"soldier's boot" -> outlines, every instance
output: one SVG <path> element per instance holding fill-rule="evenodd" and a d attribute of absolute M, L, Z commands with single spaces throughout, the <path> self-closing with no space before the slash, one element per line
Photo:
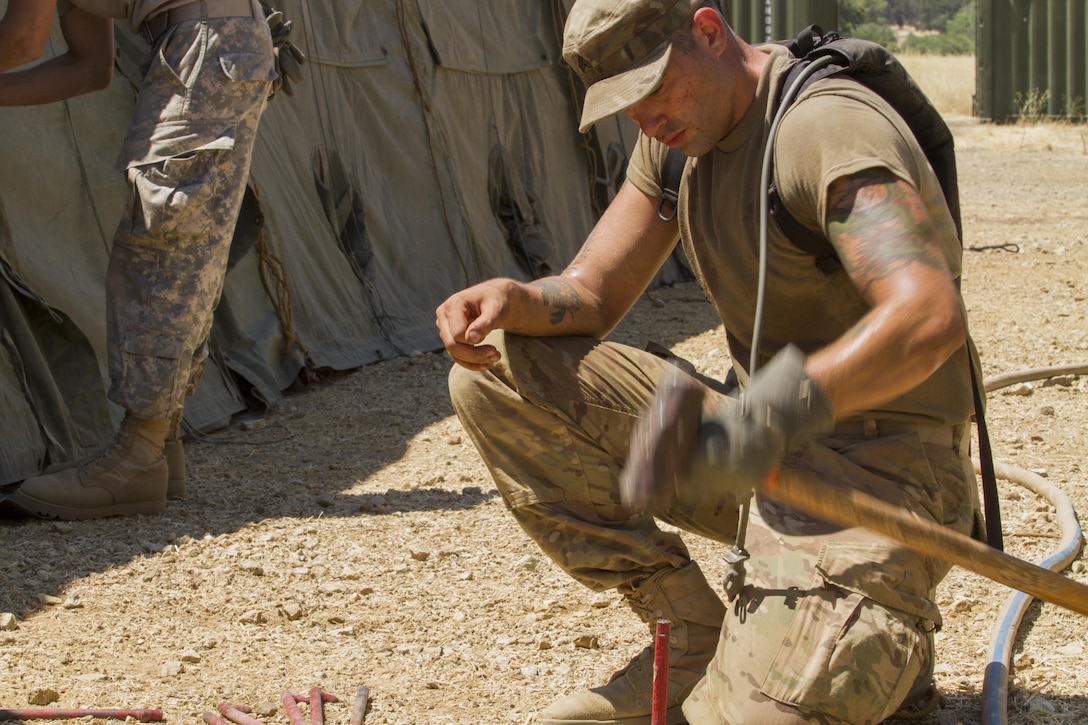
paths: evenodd
<path fill-rule="evenodd" d="M 165 509 L 168 473 L 163 451 L 170 424 L 165 420 L 145 420 L 126 416 L 112 444 L 93 460 L 28 479 L 10 497 L 11 501 L 26 511 L 43 517 L 66 519 L 88 519 L 114 515 L 157 514 Z"/>
<path fill-rule="evenodd" d="M 722 601 L 709 585 L 697 564 L 693 562 L 683 568 L 652 579 L 627 598 L 629 605 L 654 629 L 659 618 L 671 621 L 666 721 L 668 725 L 686 724 L 680 705 L 703 675 L 715 652 L 725 611 Z M 551 704 L 542 714 L 541 725 L 651 725 L 652 709 L 654 648 L 651 644 L 612 676 L 607 684 L 567 696 Z"/>
<path fill-rule="evenodd" d="M 170 431 L 164 443 L 164 454 L 167 464 L 168 471 L 167 500 L 180 500 L 185 497 L 186 477 L 186 465 L 184 447 L 180 436 L 181 412 L 171 417 L 171 426 Z"/>

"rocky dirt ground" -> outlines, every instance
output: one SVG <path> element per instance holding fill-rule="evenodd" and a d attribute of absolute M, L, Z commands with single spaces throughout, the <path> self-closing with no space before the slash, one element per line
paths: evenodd
<path fill-rule="evenodd" d="M 649 641 L 646 632 L 613 593 L 594 594 L 573 583 L 536 549 L 504 510 L 493 484 L 452 412 L 444 386 L 449 360 L 435 352 L 397 359 L 324 379 L 289 395 L 284 406 L 258 420 L 188 443 L 189 495 L 159 516 L 85 522 L 9 521 L 0 525 L 0 613 L 0 663 L 0 707 L 160 708 L 170 723 L 200 723 L 202 713 L 225 701 L 245 705 L 264 723 L 287 723 L 280 695 L 317 686 L 341 699 L 324 708 L 328 723 L 346 723 L 358 687 L 368 686 L 371 700 L 365 723 L 403 725 L 534 723 L 546 704 L 558 696 L 599 683 Z M 953 118 L 958 141 L 966 240 L 964 292 L 987 377 L 1040 366 L 1088 362 L 1088 133 L 1083 126 L 1001 127 Z M 1088 512 L 1088 377 L 1067 377 L 1006 387 L 988 396 L 995 457 L 1037 473 L 1066 493 L 1077 511 Z M 1011 723 L 1088 723 L 1088 618 L 1035 602 L 1017 636 L 1008 703 Z M 937 725 L 981 723 L 981 688 L 991 631 L 1011 590 L 956 568 L 938 592 L 947 623 L 938 636 L 940 706 L 915 721 Z M 615 336 L 636 345 L 657 339 L 713 374 L 725 371 L 723 336 L 697 286 L 683 285 L 648 293 Z M 1061 542 L 1054 506 L 1015 483 L 1000 483 L 1008 550 L 1033 562 L 1048 557 Z M 689 536 L 693 553 L 712 579 L 722 572 L 720 547 Z M 1088 584 L 1088 570 L 1082 555 L 1063 573 Z"/>

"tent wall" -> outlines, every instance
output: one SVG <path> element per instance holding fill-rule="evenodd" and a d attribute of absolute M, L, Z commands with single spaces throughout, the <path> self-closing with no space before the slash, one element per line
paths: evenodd
<path fill-rule="evenodd" d="M 387 357 L 440 348 L 433 308 L 454 290 L 500 274 L 525 279 L 563 269 L 619 185 L 637 128 L 621 119 L 582 135 L 576 130 L 581 87 L 560 60 L 559 31 L 567 9 L 561 2 L 382 0 L 277 0 L 294 25 L 292 39 L 310 58 L 293 96 L 278 94 L 261 121 L 250 182 L 252 202 L 242 219 L 254 234 L 236 250 L 216 315 L 208 369 L 186 406 L 185 423 L 190 430 L 214 430 L 256 402 L 274 406 L 304 367 L 350 369 Z M 126 196 L 122 176 L 114 166 L 136 93 L 140 40 L 118 24 L 119 62 L 111 89 L 53 105 L 0 109 L 0 403 L 0 484 L 21 480 L 51 462 L 84 456 L 110 438 L 121 412 L 106 400 L 104 278 L 113 231 Z M 682 276 L 682 265 L 673 262 L 660 279 L 667 282 Z M 62 52 L 63 40 L 55 27 L 48 56 Z"/>

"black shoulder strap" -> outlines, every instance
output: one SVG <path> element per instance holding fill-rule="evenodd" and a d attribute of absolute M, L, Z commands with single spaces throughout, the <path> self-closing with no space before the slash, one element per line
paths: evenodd
<path fill-rule="evenodd" d="M 772 103 L 777 110 L 781 106 L 787 91 L 802 74 L 814 58 L 823 55 L 833 55 L 833 60 L 809 75 L 796 95 L 789 100 L 790 104 L 805 89 L 816 81 L 838 73 L 850 66 L 850 59 L 828 44 L 841 39 L 835 32 L 825 33 L 819 25 L 809 25 L 795 38 L 783 43 L 793 55 L 801 59 L 781 78 Z M 781 200 L 772 168 L 771 181 L 768 191 L 770 215 L 793 244 L 814 257 L 816 266 L 827 275 L 841 268 L 842 264 L 835 249 L 825 237 L 796 220 Z"/>
<path fill-rule="evenodd" d="M 670 147 L 667 153 L 662 170 L 662 194 L 659 200 L 657 210 L 658 217 L 665 222 L 672 222 L 676 217 L 678 202 L 678 196 L 681 180 L 686 163 L 686 158 L 679 148 Z"/>

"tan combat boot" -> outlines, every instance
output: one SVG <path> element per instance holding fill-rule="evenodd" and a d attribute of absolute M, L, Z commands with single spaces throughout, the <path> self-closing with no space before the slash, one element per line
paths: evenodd
<path fill-rule="evenodd" d="M 654 629 L 659 618 L 671 621 L 670 653 L 666 725 L 682 725 L 686 722 L 680 705 L 703 675 L 716 649 L 725 612 L 724 604 L 708 584 L 697 564 L 693 562 L 682 568 L 654 577 L 627 598 L 632 608 Z M 650 645 L 613 676 L 605 685 L 565 697 L 551 704 L 542 714 L 541 725 L 651 725 L 654 647 Z"/>
<path fill-rule="evenodd" d="M 166 460 L 168 469 L 168 482 L 166 498 L 170 500 L 180 500 L 185 497 L 186 469 L 185 454 L 180 432 L 182 413 L 178 411 L 171 419 L 171 426 L 170 431 L 164 443 L 164 456 Z"/>
<path fill-rule="evenodd" d="M 165 508 L 168 472 L 162 448 L 170 426 L 167 420 L 144 420 L 126 416 L 113 443 L 95 459 L 26 480 L 10 498 L 11 502 L 31 513 L 48 518 L 85 519 L 115 515 L 160 514 Z"/>

